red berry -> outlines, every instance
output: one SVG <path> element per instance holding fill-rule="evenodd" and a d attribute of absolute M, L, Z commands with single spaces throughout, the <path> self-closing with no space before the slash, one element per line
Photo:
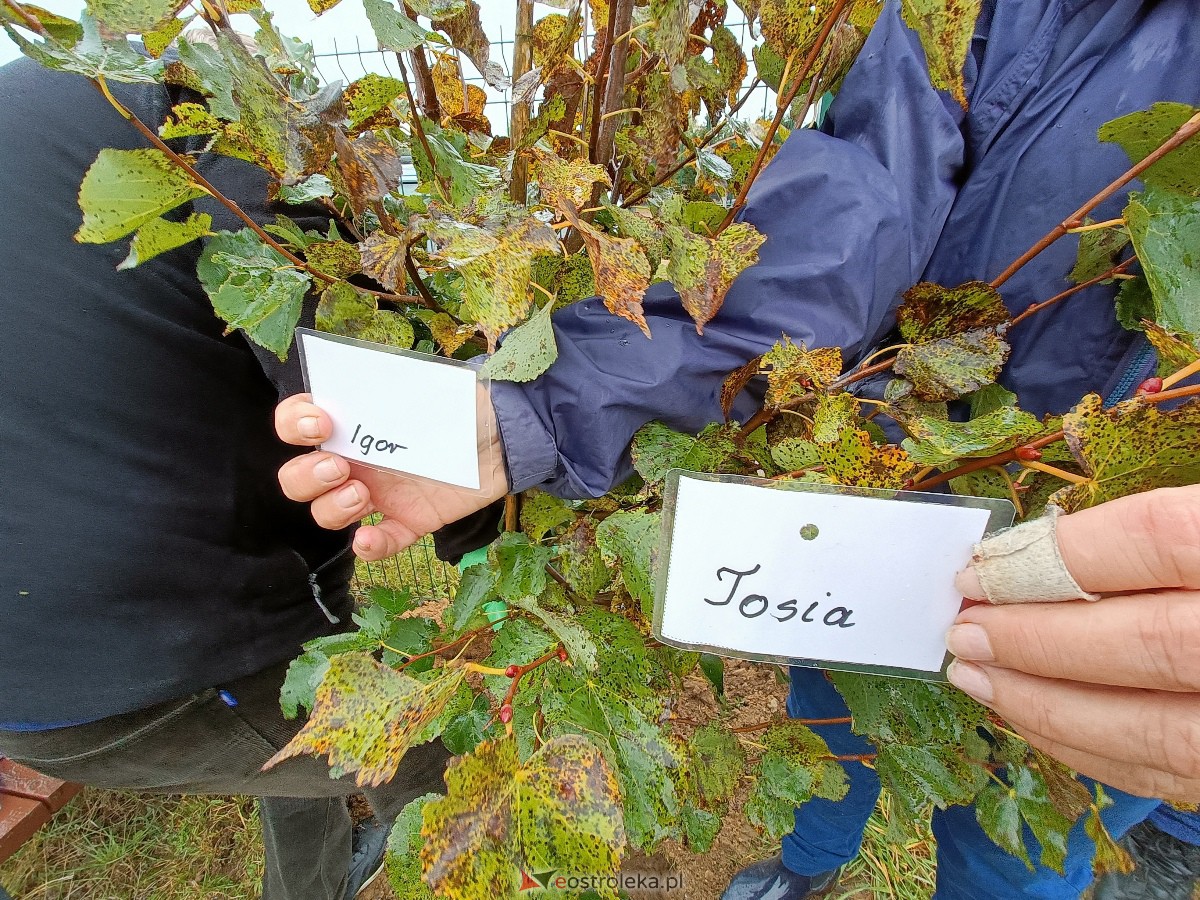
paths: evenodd
<path fill-rule="evenodd" d="M 1155 394 L 1161 392 L 1163 388 L 1163 379 L 1160 377 L 1151 377 L 1143 381 L 1137 390 L 1137 394 Z"/>
<path fill-rule="evenodd" d="M 565 648 L 560 646 L 557 651 L 557 655 L 560 662 L 566 663 L 569 659 L 568 654 Z"/>
<path fill-rule="evenodd" d="M 513 709 L 512 705 L 506 703 L 499 708 L 498 718 L 502 723 L 507 724 L 513 719 Z"/>
<path fill-rule="evenodd" d="M 505 671 L 505 675 L 510 678 L 516 678 L 520 674 L 520 670 L 517 665 L 513 664 L 508 667 Z"/>
<path fill-rule="evenodd" d="M 1041 459 L 1043 454 L 1040 449 L 1026 446 L 1016 448 L 1016 455 L 1018 459 L 1030 461 L 1036 461 Z"/>

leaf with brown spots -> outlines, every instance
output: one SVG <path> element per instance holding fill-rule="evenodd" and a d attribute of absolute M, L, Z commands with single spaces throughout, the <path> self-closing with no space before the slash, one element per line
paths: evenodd
<path fill-rule="evenodd" d="M 401 99 L 405 92 L 403 82 L 397 79 L 370 73 L 346 87 L 343 98 L 350 124 L 349 131 L 352 136 L 376 129 L 397 127 L 399 123 L 393 104 L 407 108 L 407 103 Z"/>
<path fill-rule="evenodd" d="M 577 15 L 570 17 L 561 14 L 553 13 L 541 18 L 535 23 L 531 39 L 534 66 L 542 70 L 542 82 L 565 67 L 569 66 L 573 57 L 573 46 L 582 34 L 582 18 Z"/>
<path fill-rule="evenodd" d="M 1188 342 L 1179 336 L 1171 333 L 1152 321 L 1145 320 L 1143 324 L 1147 338 L 1156 350 L 1159 358 L 1158 374 L 1164 378 L 1194 362 L 1200 357 L 1200 348 Z"/>
<path fill-rule="evenodd" d="M 578 734 L 552 738 L 522 765 L 515 739 L 481 743 L 472 754 L 456 758 L 446 770 L 447 797 L 429 801 L 424 807 L 422 833 L 425 843 L 420 852 L 425 880 L 438 895 L 463 900 L 489 900 L 516 894 L 519 872 L 563 871 L 578 875 L 607 875 L 617 869 L 625 842 L 618 783 L 600 748 Z"/>
<path fill-rule="evenodd" d="M 576 228 L 587 247 L 592 266 L 597 293 L 609 311 L 636 324 L 649 339 L 650 331 L 643 314 L 641 301 L 650 282 L 651 273 L 646 254 L 634 239 L 609 236 L 580 219 L 573 209 L 567 207 L 562 211 L 572 226 Z"/>
<path fill-rule="evenodd" d="M 390 291 L 403 292 L 406 285 L 405 262 L 408 244 L 404 238 L 378 231 L 366 239 L 359 247 L 362 271 Z"/>
<path fill-rule="evenodd" d="M 834 443 L 817 444 L 821 462 L 825 465 L 825 474 L 838 484 L 866 487 L 896 489 L 902 488 L 917 467 L 904 450 L 894 446 L 875 447 L 868 433 L 851 427 L 843 429 Z"/>
<path fill-rule="evenodd" d="M 366 134 L 350 140 L 340 129 L 334 131 L 333 138 L 337 153 L 335 179 L 338 190 L 348 198 L 358 216 L 398 188 L 403 174 L 403 165 L 401 155 L 396 145 L 385 136 Z"/>
<path fill-rule="evenodd" d="M 905 293 L 903 301 L 896 314 L 898 328 L 905 341 L 913 343 L 949 337 L 967 330 L 998 326 L 1009 321 L 1009 314 L 998 292 L 985 282 L 968 282 L 954 288 L 947 288 L 933 283 L 921 282 Z"/>
<path fill-rule="evenodd" d="M 758 356 L 726 377 L 722 385 L 720 397 L 721 406 L 724 417 L 728 420 L 734 403 L 741 393 L 759 373 L 764 356 Z"/>
<path fill-rule="evenodd" d="M 703 326 L 717 314 L 732 283 L 741 272 L 758 262 L 758 249 L 766 238 L 749 223 L 736 222 L 715 238 L 699 235 L 680 225 L 669 224 L 663 229 L 668 250 L 666 275 L 680 295 L 683 305 L 695 322 L 698 333 L 703 334 Z"/>
<path fill-rule="evenodd" d="M 477 332 L 473 326 L 458 323 L 448 314 L 442 312 L 434 315 L 427 323 L 431 333 L 440 346 L 447 357 L 451 357 L 459 349 Z"/>
<path fill-rule="evenodd" d="M 457 691 L 466 669 L 439 670 L 436 679 L 426 683 L 384 666 L 365 653 L 348 653 L 332 656 L 329 668 L 316 692 L 312 715 L 298 734 L 263 767 L 268 769 L 287 759 L 302 755 L 326 756 L 334 776 L 352 773 L 358 786 L 377 786 L 393 779 L 401 760 L 427 725 L 437 717 Z"/>
<path fill-rule="evenodd" d="M 809 351 L 803 341 L 798 347 L 785 335 L 762 359 L 760 372 L 768 376 L 768 387 L 765 402 L 768 407 L 775 408 L 814 389 L 825 388 L 840 375 L 844 365 L 840 348 L 820 348 Z"/>
<path fill-rule="evenodd" d="M 491 87 L 501 91 L 507 90 L 510 85 L 502 67 L 490 59 L 490 42 L 482 25 L 479 4 L 473 0 L 469 0 L 464 9 L 455 15 L 444 18 L 435 18 L 433 22 L 434 26 L 449 36 L 454 47 L 466 55 Z"/>
<path fill-rule="evenodd" d="M 360 271 L 362 263 L 360 253 L 356 246 L 339 240 L 333 241 L 317 241 L 309 244 L 305 249 L 306 260 L 320 272 L 338 278 L 344 278 Z"/>
<path fill-rule="evenodd" d="M 982 328 L 904 348 L 897 355 L 893 370 L 912 382 L 914 394 L 925 400 L 954 400 L 994 382 L 1008 357 L 1011 348 L 994 330 Z"/>
<path fill-rule="evenodd" d="M 576 209 L 586 207 L 590 201 L 593 185 L 598 183 L 611 188 L 611 179 L 603 168 L 583 160 L 565 160 L 555 154 L 534 147 L 538 185 L 545 203 L 559 210 L 565 209 L 567 204 Z"/>
<path fill-rule="evenodd" d="M 967 105 L 963 73 L 975 26 L 981 10 L 981 0 L 903 0 L 902 5 L 905 22 L 918 34 L 925 52 L 932 83 L 937 89 L 949 91 L 965 110 Z"/>
<path fill-rule="evenodd" d="M 1200 110 L 1187 104 L 1161 102 L 1153 105 L 1147 110 L 1132 113 L 1106 123 L 1099 130 L 1100 141 L 1120 144 L 1134 164 L 1140 162 L 1168 140 L 1173 134 Z M 1162 158 L 1140 176 L 1146 186 L 1192 197 L 1200 197 L 1200 142 L 1193 138 Z"/>
<path fill-rule="evenodd" d="M 1200 402 L 1192 401 L 1167 413 L 1138 399 L 1129 400 L 1105 410 L 1099 395 L 1089 394 L 1062 419 L 1067 444 L 1088 479 L 1088 483 L 1066 486 L 1051 499 L 1069 513 L 1121 497 L 1153 489 L 1200 483 Z"/>
<path fill-rule="evenodd" d="M 506 329 L 523 321 L 531 308 L 530 286 L 532 279 L 532 261 L 535 255 L 558 252 L 559 244 L 552 229 L 535 219 L 524 219 L 495 233 L 463 222 L 441 219 L 426 224 L 426 234 L 438 244 L 438 255 L 463 276 L 464 280 L 462 318 L 476 322 L 491 340 Z"/>

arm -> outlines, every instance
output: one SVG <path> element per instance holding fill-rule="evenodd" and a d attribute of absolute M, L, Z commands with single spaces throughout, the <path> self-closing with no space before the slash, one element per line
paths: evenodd
<path fill-rule="evenodd" d="M 633 324 L 610 315 L 599 301 L 577 302 L 554 317 L 560 357 L 547 373 L 530 384 L 493 383 L 493 396 L 514 491 L 537 485 L 565 497 L 601 495 L 629 473 L 627 449 L 635 431 L 654 418 L 690 432 L 721 418 L 718 397 L 723 377 L 770 347 L 784 333 L 811 346 L 840 346 L 849 360 L 861 355 L 891 329 L 891 315 L 903 292 L 919 279 L 948 213 L 964 154 L 961 107 L 931 88 L 918 38 L 901 22 L 898 4 L 889 2 L 834 105 L 830 134 L 808 129 L 795 131 L 753 187 L 743 217 L 766 235 L 759 262 L 736 280 L 720 312 L 700 337 L 669 284 L 652 286 L 644 305 L 654 340 L 647 340 Z M 753 409 L 744 401 L 734 414 L 747 419 Z"/>

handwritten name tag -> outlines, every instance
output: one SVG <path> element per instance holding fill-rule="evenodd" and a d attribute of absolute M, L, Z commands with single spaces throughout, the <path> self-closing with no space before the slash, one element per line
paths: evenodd
<path fill-rule="evenodd" d="M 954 575 L 971 559 L 972 547 L 986 532 L 1012 523 L 1013 507 L 1007 501 L 889 492 L 866 496 L 825 485 L 785 485 L 761 480 L 673 473 L 668 484 L 654 635 L 670 645 L 749 659 L 939 679 L 948 660 L 943 637 L 961 608 L 962 598 L 953 586 Z"/>
<path fill-rule="evenodd" d="M 296 330 L 307 384 L 316 404 L 330 414 L 335 426 L 333 436 L 321 447 L 357 462 L 475 490 L 480 489 L 477 423 L 477 373 L 463 363 L 303 329 Z"/>

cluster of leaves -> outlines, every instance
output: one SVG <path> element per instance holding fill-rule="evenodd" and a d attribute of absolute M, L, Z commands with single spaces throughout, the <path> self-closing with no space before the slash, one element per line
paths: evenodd
<path fill-rule="evenodd" d="M 719 310 L 734 278 L 755 261 L 763 237 L 733 215 L 758 171 L 822 92 L 836 88 L 880 11 L 876 0 L 737 0 L 763 39 L 752 51 L 758 78 L 793 102 L 770 124 L 736 119 L 748 72 L 747 52 L 728 25 L 727 0 L 562 0 L 519 35 L 512 84 L 493 60 L 475 0 L 361 0 L 380 47 L 397 54 L 403 78 L 368 75 L 349 85 L 319 83 L 310 46 L 280 35 L 257 0 L 205 3 L 195 18 L 183 0 L 93 1 L 79 23 L 9 0 L 0 0 L 0 26 L 43 65 L 107 82 L 170 82 L 185 95 L 163 123 L 142 123 L 150 148 L 102 151 L 81 185 L 82 243 L 131 239 L 126 268 L 203 237 L 199 276 L 222 320 L 284 358 L 306 298 L 317 292 L 319 328 L 459 359 L 495 349 L 485 368 L 491 378 L 528 381 L 546 371 L 557 355 L 550 313 L 589 296 L 650 333 L 640 302 L 652 282 L 670 280 L 700 332 Z M 670 838 L 701 852 L 712 845 L 735 791 L 747 791 L 746 816 L 773 836 L 790 830 L 795 805 L 845 793 L 843 766 L 816 732 L 799 722 L 774 722 L 758 732 L 731 731 L 724 712 L 698 728 L 677 723 L 672 700 L 696 671 L 722 693 L 721 661 L 659 645 L 648 636 L 664 480 L 672 467 L 898 490 L 949 482 L 954 492 L 1011 498 L 1028 517 L 1052 501 L 1070 511 L 1150 487 L 1199 482 L 1200 408 L 1193 402 L 1163 413 L 1144 396 L 1107 409 L 1092 395 L 1060 417 L 1034 418 L 998 383 L 1016 321 L 993 285 L 915 285 L 897 312 L 898 344 L 849 369 L 839 348 L 809 348 L 786 337 L 726 380 L 724 408 L 757 381 L 764 409 L 748 424 L 716 423 L 691 436 L 652 422 L 635 437 L 633 480 L 600 500 L 569 503 L 535 491 L 521 497 L 519 530 L 504 534 L 465 575 L 444 613 L 430 618 L 408 592 L 375 590 L 347 633 L 312 641 L 291 668 L 281 701 L 288 716 L 310 710 L 308 723 L 277 759 L 316 753 L 363 785 L 387 781 L 410 747 L 439 737 L 455 756 L 444 797 L 422 797 L 401 818 L 393 835 L 392 878 L 400 897 L 496 898 L 514 894 L 523 872 L 611 873 L 628 846 L 648 851 Z M 871 762 L 900 807 L 917 816 L 928 807 L 975 801 L 980 824 L 998 844 L 1026 860 L 1025 825 L 1041 844 L 1041 862 L 1061 868 L 1067 832 L 1082 817 L 1110 862 L 1120 860 L 1097 817 L 1105 802 L 950 687 L 843 674 L 834 677 L 859 731 L 879 748 Z M 1120 277 L 1117 316 L 1148 335 L 1170 380 L 1195 369 L 1200 355 L 1200 145 L 1192 141 L 1149 168 L 1119 222 L 1087 224 L 1073 278 L 1079 284 Z M 237 207 L 201 176 L 207 153 L 246 159 L 271 174 L 273 197 L 297 213 L 214 235 L 210 216 L 190 207 L 207 196 Z M 925 46 L 933 82 L 965 102 L 961 72 L 978 3 L 904 0 L 904 15 Z M 1197 114 L 1185 105 L 1163 104 L 1109 123 L 1100 133 L 1139 162 Z M 507 135 L 493 136 L 483 90 L 463 77 L 467 62 L 494 88 L 511 89 L 516 108 Z M 882 402 L 854 395 L 857 381 L 891 371 Z M 253 41 L 232 30 L 230 13 L 253 17 Z M 316 210 L 329 226 L 307 231 L 293 220 Z M 1133 278 L 1121 261 L 1132 249 L 1143 267 Z M 318 15 L 340 0 L 309 0 Z M 145 55 L 124 39 L 140 34 Z"/>

